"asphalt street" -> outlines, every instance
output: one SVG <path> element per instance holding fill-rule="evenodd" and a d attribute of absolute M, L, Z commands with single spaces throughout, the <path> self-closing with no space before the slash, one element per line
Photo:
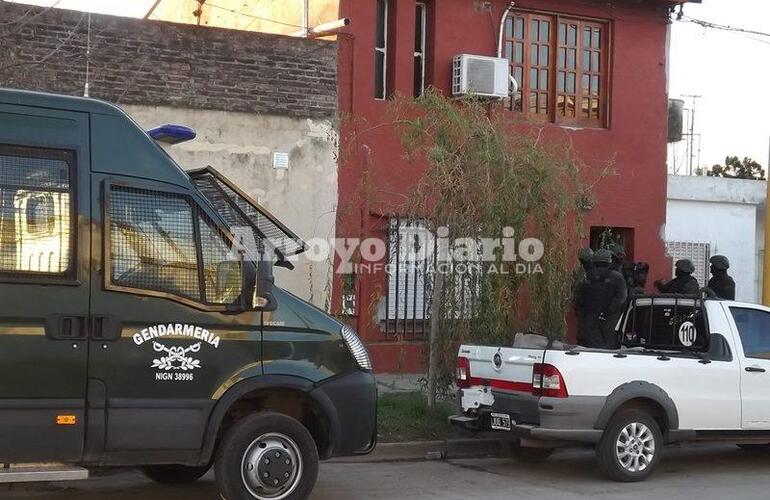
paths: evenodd
<path fill-rule="evenodd" d="M 538 465 L 525 465 L 502 459 L 473 459 L 441 461 L 381 463 L 324 463 L 312 500 L 350 500 L 369 499 L 398 500 L 449 499 L 454 500 L 536 498 L 551 500 L 578 499 L 648 500 L 652 498 L 664 498 L 668 500 L 722 500 L 727 497 L 733 500 L 770 498 L 770 454 L 740 451 L 733 445 L 687 445 L 680 448 L 669 448 L 655 475 L 645 483 L 625 484 L 609 482 L 599 476 L 592 451 L 586 450 L 567 450 L 559 452 L 546 462 Z M 97 477 L 86 482 L 15 486 L 0 493 L 0 498 L 67 500 L 209 500 L 217 498 L 211 473 L 193 485 L 172 487 L 155 485 L 136 472 L 120 472 Z"/>

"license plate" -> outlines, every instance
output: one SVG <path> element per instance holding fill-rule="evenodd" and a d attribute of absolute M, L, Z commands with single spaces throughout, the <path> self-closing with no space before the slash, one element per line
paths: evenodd
<path fill-rule="evenodd" d="M 510 431 L 512 427 L 510 415 L 506 414 L 492 413 L 490 415 L 490 425 L 493 430 L 497 430 Z"/>

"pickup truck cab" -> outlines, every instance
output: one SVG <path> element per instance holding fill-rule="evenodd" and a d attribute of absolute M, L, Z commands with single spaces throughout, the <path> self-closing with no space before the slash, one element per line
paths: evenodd
<path fill-rule="evenodd" d="M 305 250 L 304 242 L 212 167 L 186 173 L 152 138 L 119 108 L 97 100 L 0 89 L 0 426 L 0 463 L 15 465 L 0 472 L 0 482 L 83 478 L 91 466 L 139 466 L 157 482 L 194 482 L 214 465 L 220 493 L 225 500 L 306 499 L 316 482 L 319 458 L 368 453 L 376 442 L 376 389 L 369 356 L 354 330 L 274 284 L 273 265 L 291 267 L 289 257 Z M 183 128 L 167 127 L 154 137 L 172 137 Z M 24 467 L 31 463 L 58 463 L 45 468 Z"/>
<path fill-rule="evenodd" d="M 616 329 L 624 347 L 615 351 L 604 351 L 560 344 L 543 338 L 519 336 L 513 348 L 465 345 L 460 347 L 457 368 L 463 414 L 450 417 L 451 423 L 477 432 L 491 432 L 512 442 L 515 455 L 526 460 L 543 460 L 557 447 L 578 444 L 595 446 L 601 471 L 609 478 L 621 481 L 638 481 L 647 478 L 661 458 L 665 443 L 692 440 L 718 440 L 734 442 L 744 446 L 766 446 L 770 441 L 770 308 L 752 304 L 681 296 L 634 297 Z"/>

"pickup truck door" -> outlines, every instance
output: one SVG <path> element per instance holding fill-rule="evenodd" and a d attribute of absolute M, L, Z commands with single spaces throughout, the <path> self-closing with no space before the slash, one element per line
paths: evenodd
<path fill-rule="evenodd" d="M 763 429 L 770 430 L 770 310 L 759 306 L 742 305 L 729 307 L 735 339 L 740 340 L 738 349 L 741 371 L 742 429 Z"/>
<path fill-rule="evenodd" d="M 89 114 L 23 106 L 0 104 L 0 268 L 0 423 L 0 463 L 78 461 L 82 458 L 85 429 L 86 364 L 89 305 L 89 184 Z"/>

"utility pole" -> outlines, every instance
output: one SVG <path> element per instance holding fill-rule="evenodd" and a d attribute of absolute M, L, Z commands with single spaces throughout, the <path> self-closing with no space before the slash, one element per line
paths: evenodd
<path fill-rule="evenodd" d="M 768 166 L 766 171 L 767 185 L 767 196 L 765 206 L 766 213 L 765 218 L 765 240 L 763 258 L 763 270 L 762 293 L 762 303 L 766 306 L 770 306 L 770 256 L 767 254 L 770 249 L 770 206 L 768 206 L 767 200 L 770 200 L 770 141 L 769 139 L 768 152 Z"/>
<path fill-rule="evenodd" d="M 309 33 L 309 0 L 303 0 L 302 21 L 302 37 L 308 37 Z"/>
<path fill-rule="evenodd" d="M 692 99 L 692 106 L 690 116 L 690 128 L 688 142 L 689 143 L 688 150 L 688 175 L 693 175 L 693 166 L 695 157 L 694 144 L 694 136 L 696 108 L 696 104 L 701 95 L 684 95 L 681 97 L 687 97 Z"/>

